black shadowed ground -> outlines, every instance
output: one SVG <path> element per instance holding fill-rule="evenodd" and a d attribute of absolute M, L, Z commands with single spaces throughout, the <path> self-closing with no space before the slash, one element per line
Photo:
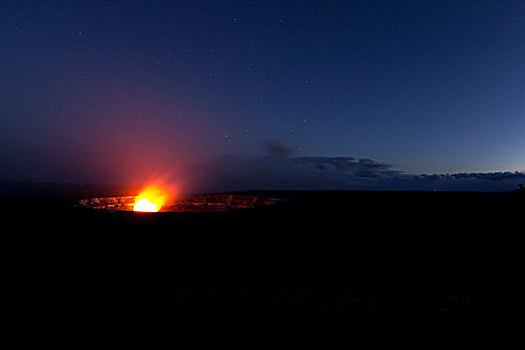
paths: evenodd
<path fill-rule="evenodd" d="M 17 307 L 24 317 L 76 327 L 81 324 L 158 324 L 174 332 L 264 329 L 269 332 L 281 330 L 347 330 L 366 327 L 411 328 L 468 328 L 491 327 L 503 317 L 509 292 L 505 277 L 507 256 L 511 254 L 519 239 L 519 229 L 514 225 L 521 220 L 524 198 L 522 193 L 363 192 L 355 191 L 300 192 L 294 191 L 262 191 L 242 194 L 277 199 L 277 204 L 260 208 L 201 213 L 158 213 L 152 214 L 95 210 L 74 205 L 79 199 L 96 196 L 129 194 L 133 189 L 117 189 L 62 187 L 4 184 L 1 206 L 2 215 L 14 224 L 4 234 L 13 239 L 9 269 L 17 281 Z"/>

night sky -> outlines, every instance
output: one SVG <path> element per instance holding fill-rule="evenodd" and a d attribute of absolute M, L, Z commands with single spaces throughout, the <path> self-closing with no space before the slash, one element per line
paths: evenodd
<path fill-rule="evenodd" d="M 289 188 L 304 167 L 324 170 L 328 165 L 348 176 L 350 169 L 381 169 L 383 177 L 395 174 L 428 174 L 517 171 L 525 170 L 525 0 L 404 1 L 0 1 L 0 180 L 115 183 L 140 183 L 153 172 L 190 165 L 199 170 L 228 158 L 231 169 L 244 168 L 231 159 L 248 159 L 251 165 L 280 152 L 294 161 L 285 165 Z M 343 177 L 331 176 L 333 188 Z"/>

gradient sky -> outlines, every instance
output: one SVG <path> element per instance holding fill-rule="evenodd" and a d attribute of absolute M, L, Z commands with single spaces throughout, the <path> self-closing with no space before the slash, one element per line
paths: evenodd
<path fill-rule="evenodd" d="M 197 162 L 225 154 L 259 154 L 270 139 L 291 147 L 295 156 L 349 156 L 391 163 L 399 170 L 410 173 L 444 173 L 482 171 L 525 170 L 525 0 L 493 1 L 100 1 L 0 1 L 0 180 L 111 182 L 133 182 L 168 164 Z"/>

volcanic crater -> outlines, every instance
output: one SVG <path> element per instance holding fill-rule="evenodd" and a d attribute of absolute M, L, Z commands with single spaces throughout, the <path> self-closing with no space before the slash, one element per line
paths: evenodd
<path fill-rule="evenodd" d="M 260 207 L 275 204 L 274 200 L 252 196 L 225 194 L 193 194 L 181 196 L 170 204 L 163 205 L 159 212 L 199 212 L 224 211 L 237 209 L 252 208 Z M 136 196 L 116 196 L 112 197 L 98 197 L 79 200 L 79 206 L 95 209 L 123 211 L 133 211 L 136 201 Z"/>

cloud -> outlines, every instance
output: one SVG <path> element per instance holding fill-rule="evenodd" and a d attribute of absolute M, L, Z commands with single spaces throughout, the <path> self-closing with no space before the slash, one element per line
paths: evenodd
<path fill-rule="evenodd" d="M 323 172 L 324 170 L 341 172 L 349 176 L 365 178 L 390 177 L 401 173 L 392 169 L 392 164 L 377 162 L 373 160 L 364 158 L 356 160 L 355 158 L 351 157 L 302 157 L 298 158 L 292 158 L 290 161 L 296 164 L 307 167 L 312 167 Z"/>
<path fill-rule="evenodd" d="M 190 170 L 194 192 L 212 192 L 266 189 L 283 190 L 422 190 L 467 191 L 508 191 L 516 189 L 519 183 L 525 183 L 525 173 L 515 172 L 436 174 L 425 174 L 421 175 L 407 174 L 395 169 L 394 165 L 365 158 L 344 157 L 287 157 L 280 150 L 275 152 L 270 152 L 265 156 L 236 156 L 220 157 L 204 165 L 196 166 Z"/>
<path fill-rule="evenodd" d="M 286 143 L 279 141 L 273 140 L 267 141 L 264 145 L 265 150 L 268 155 L 280 157 L 288 157 L 292 155 L 293 153 L 293 149 L 291 146 Z"/>

